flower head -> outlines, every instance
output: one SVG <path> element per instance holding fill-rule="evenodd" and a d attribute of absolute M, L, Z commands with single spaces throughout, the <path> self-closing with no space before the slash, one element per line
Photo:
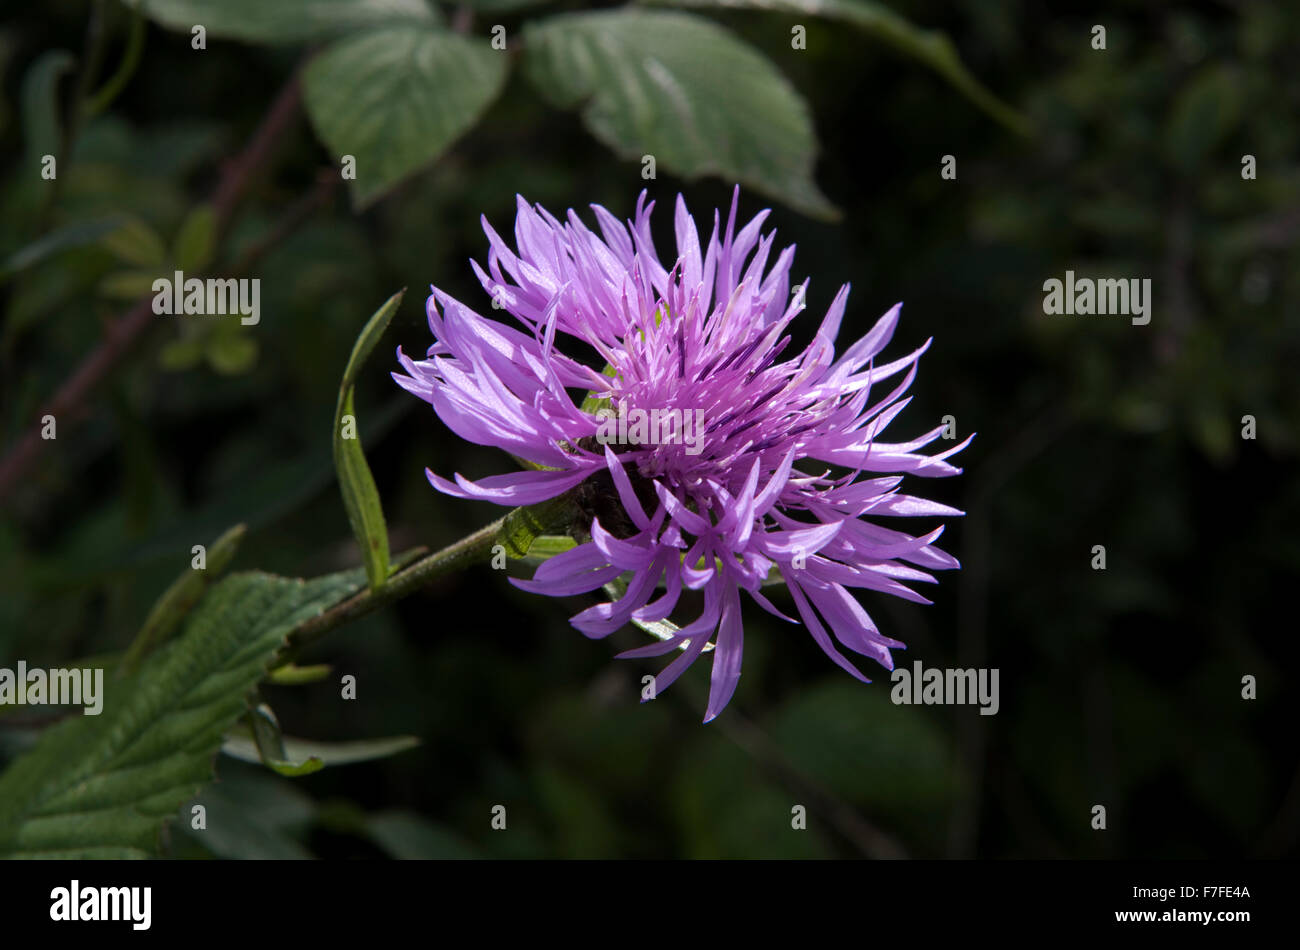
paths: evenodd
<path fill-rule="evenodd" d="M 427 303 L 434 342 L 421 362 L 397 353 L 407 374 L 393 374 L 399 384 L 430 403 L 449 428 L 470 442 L 502 448 L 538 468 L 472 481 L 429 474 L 433 486 L 450 495 L 517 506 L 540 502 L 572 490 L 585 512 L 578 545 L 545 561 L 520 588 L 554 597 L 589 592 L 627 575 L 625 592 L 574 615 L 572 624 L 590 637 L 604 637 L 632 620 L 648 623 L 669 618 L 685 589 L 702 591 L 703 611 L 666 640 L 624 652 L 622 658 L 680 653 L 656 679 L 656 690 L 666 689 L 716 637 L 706 722 L 718 715 L 734 693 L 742 667 L 741 590 L 762 608 L 790 622 L 761 592 L 769 578 L 781 577 L 809 634 L 836 664 L 868 683 L 835 643 L 893 669 L 890 649 L 904 645 L 883 635 L 849 589 L 864 588 L 926 603 L 906 582 L 934 582 L 927 570 L 958 567 L 956 560 L 933 545 L 943 527 L 917 537 L 878 524 L 896 517 L 961 515 L 955 508 L 898 492 L 904 473 L 935 478 L 960 472 L 945 460 L 970 440 L 929 456 L 918 451 L 941 436 L 944 425 L 908 442 L 883 442 L 879 435 L 909 402 L 903 396 L 928 345 L 888 363 L 875 362 L 895 331 L 901 304 L 837 357 L 834 347 L 849 289 L 841 286 L 808 347 L 794 352 L 787 329 L 802 309 L 807 282 L 791 289 L 792 246 L 772 258 L 774 234 L 760 234 L 766 210 L 736 230 L 738 189 L 724 228 L 715 211 L 712 235 L 704 246 L 680 195 L 675 212 L 676 254 L 667 268 L 654 249 L 645 193 L 627 226 L 596 205 L 597 235 L 570 210 L 564 222 L 519 198 L 513 249 L 483 220 L 490 247 L 486 269 L 472 265 L 494 305 L 515 319 L 517 328 L 480 315 L 435 287 Z M 560 351 L 565 338 L 580 342 L 604 371 Z"/>

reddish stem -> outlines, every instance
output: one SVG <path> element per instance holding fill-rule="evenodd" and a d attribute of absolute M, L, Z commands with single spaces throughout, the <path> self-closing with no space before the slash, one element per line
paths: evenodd
<path fill-rule="evenodd" d="M 32 468 L 46 440 L 42 438 L 40 419 L 48 414 L 63 425 L 76 420 L 83 414 L 90 395 L 154 322 L 151 298 L 146 297 L 106 327 L 103 338 L 58 390 L 39 410 L 37 422 L 12 444 L 0 460 L 0 498 L 6 499 Z M 240 199 L 246 191 L 256 171 L 269 160 L 277 143 L 296 117 L 301 100 L 301 89 L 296 71 L 281 89 L 245 149 L 223 168 L 212 202 L 218 235 L 223 233 Z"/>

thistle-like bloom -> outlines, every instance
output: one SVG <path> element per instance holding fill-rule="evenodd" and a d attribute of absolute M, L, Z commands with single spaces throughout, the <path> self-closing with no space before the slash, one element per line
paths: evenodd
<path fill-rule="evenodd" d="M 834 347 L 849 289 L 841 287 L 807 349 L 792 354 L 787 328 L 802 309 L 807 284 L 790 289 L 793 247 L 786 247 L 769 267 L 775 234 L 759 235 L 767 210 L 736 231 L 737 191 L 724 229 L 715 211 L 713 233 L 705 247 L 680 195 L 675 209 L 676 255 L 667 269 L 654 249 L 645 193 L 626 227 L 603 207 L 593 206 L 599 237 L 570 210 L 564 222 L 518 198 L 514 250 L 483 220 L 490 247 L 486 269 L 471 265 L 495 306 L 515 318 L 522 330 L 480 315 L 435 287 L 426 307 L 435 342 L 422 362 L 397 354 L 406 372 L 395 381 L 432 405 L 445 424 L 470 442 L 501 448 L 538 468 L 474 481 L 428 474 L 433 486 L 450 495 L 514 506 L 541 502 L 576 488 L 590 523 L 578 533 L 584 542 L 544 562 L 519 588 L 556 597 L 594 591 L 626 574 L 625 593 L 576 614 L 571 623 L 589 637 L 604 637 L 633 620 L 648 623 L 669 618 L 685 589 L 702 591 L 703 611 L 668 639 L 620 654 L 637 658 L 681 652 L 656 678 L 656 691 L 666 689 L 716 637 L 706 722 L 717 716 L 736 690 L 742 659 L 741 590 L 764 609 L 795 624 L 765 597 L 760 587 L 779 572 L 810 635 L 835 664 L 868 683 L 834 642 L 893 669 L 890 649 L 904 645 L 883 635 L 849 589 L 865 588 L 929 604 L 905 582 L 935 582 L 924 569 L 955 569 L 959 562 L 933 545 L 943 528 L 915 537 L 877 523 L 900 516 L 960 516 L 955 508 L 898 492 L 904 474 L 932 477 L 959 473 L 946 460 L 970 440 L 930 456 L 917 451 L 942 436 L 944 425 L 908 442 L 882 442 L 879 435 L 911 400 L 902 398 L 930 341 L 908 356 L 876 365 L 899 320 L 898 304 L 837 358 Z M 604 372 L 559 351 L 566 335 L 607 365 Z"/>

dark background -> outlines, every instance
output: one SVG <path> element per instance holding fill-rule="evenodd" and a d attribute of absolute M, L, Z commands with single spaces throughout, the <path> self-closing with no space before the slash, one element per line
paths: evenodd
<path fill-rule="evenodd" d="M 474 568 L 327 638 L 307 657 L 358 677 L 358 699 L 342 701 L 335 681 L 264 690 L 288 734 L 324 740 L 414 733 L 424 744 L 396 757 L 290 780 L 221 757 L 207 801 L 216 836 L 169 835 L 165 853 L 196 856 L 819 857 L 1240 857 L 1294 854 L 1300 832 L 1292 603 L 1300 546 L 1295 456 L 1300 425 L 1300 271 L 1299 8 L 1277 3 L 1042 3 L 966 0 L 892 4 L 915 22 L 947 31 L 976 76 L 1035 120 L 1037 135 L 1023 140 L 989 119 L 928 70 L 859 35 L 809 19 L 807 52 L 789 49 L 791 16 L 734 13 L 717 18 L 768 55 L 809 101 L 822 144 L 818 184 L 844 212 L 840 223 L 815 222 L 777 204 L 768 225 L 797 247 L 794 276 L 811 275 L 807 335 L 841 283 L 854 285 L 840 339 L 853 340 L 898 299 L 905 303 L 890 359 L 934 336 L 895 434 L 908 439 L 954 414 L 960 436 L 977 431 L 958 478 L 905 482 L 904 488 L 966 509 L 942 539 L 964 568 L 943 574 L 928 607 L 862 594 L 883 632 L 909 644 L 898 663 L 1000 668 L 1001 708 L 893 706 L 884 670 L 866 687 L 834 668 L 807 634 L 746 605 L 745 676 L 722 718 L 702 726 L 707 659 L 652 704 L 638 705 L 639 678 L 658 663 L 611 659 L 645 637 L 633 629 L 593 643 L 566 622 L 591 599 L 525 595 L 488 568 Z M 251 528 L 234 566 L 309 577 L 360 563 L 333 477 L 329 437 L 339 376 L 363 320 L 398 287 L 411 291 L 359 383 L 359 420 L 396 549 L 447 544 L 500 514 L 493 506 L 447 499 L 430 489 L 423 468 L 475 477 L 510 470 L 505 455 L 463 443 L 388 378 L 397 344 L 416 356 L 429 344 L 422 303 L 431 282 L 492 314 L 466 260 L 487 261 L 479 214 L 507 233 L 517 192 L 555 212 L 596 202 L 627 218 L 644 183 L 658 201 L 658 247 L 671 248 L 671 202 L 681 189 L 702 230 L 730 199 L 730 182 L 641 181 L 639 164 L 618 160 L 515 75 L 484 121 L 436 165 L 360 216 L 341 193 L 256 266 L 263 287 L 256 359 L 237 373 L 163 365 L 180 323 L 163 318 L 9 499 L 0 526 L 0 655 L 48 666 L 124 648 L 191 549 L 240 520 Z M 169 236 L 245 140 L 300 54 L 213 40 L 195 57 L 185 36 L 150 27 L 142 66 L 114 108 L 81 131 L 56 216 L 128 210 Z M 123 306 L 98 289 L 116 262 L 91 250 L 41 266 L 2 289 L 0 442 L 13 439 Z M 30 241 L 40 217 L 38 186 L 21 168 L 21 77 L 45 48 L 81 49 L 85 4 L 57 2 L 26 8 L 0 28 L 2 189 L 0 257 Z M 257 239 L 333 162 L 301 119 L 234 219 L 228 259 Z M 1066 271 L 1152 279 L 1153 318 L 1043 316 L 1042 282 Z M 0 757 L 28 745 L 34 725 L 0 727 Z M 808 831 L 790 830 L 792 805 L 808 807 Z M 489 829 L 492 805 L 507 805 L 508 830 Z M 1107 25 L 1108 50 L 1090 49 L 1092 24 Z M 957 181 L 939 179 L 942 155 L 957 156 Z M 1244 153 L 1257 156 L 1258 180 L 1240 179 Z M 1106 545 L 1107 570 L 1091 570 L 1092 545 Z M 1243 675 L 1258 678 L 1258 699 L 1241 699 Z M 1106 831 L 1091 828 L 1092 805 L 1108 808 Z M 745 191 L 744 217 L 772 203 Z M 1258 439 L 1240 438 L 1245 414 L 1257 418 Z"/>

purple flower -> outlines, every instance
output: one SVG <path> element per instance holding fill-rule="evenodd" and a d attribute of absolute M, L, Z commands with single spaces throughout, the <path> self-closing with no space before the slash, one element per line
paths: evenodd
<path fill-rule="evenodd" d="M 902 398 L 930 341 L 908 356 L 876 365 L 899 320 L 898 304 L 837 358 L 834 347 L 849 289 L 841 287 L 808 348 L 791 352 L 786 329 L 800 312 L 807 282 L 791 290 L 792 246 L 771 261 L 775 234 L 759 235 L 767 210 L 736 230 L 737 191 L 724 229 L 717 214 L 706 246 L 679 195 L 675 218 L 677 253 L 667 270 L 653 247 L 645 193 L 626 227 L 602 207 L 593 206 L 600 236 L 569 211 L 564 222 L 518 198 L 514 250 L 483 220 L 490 246 L 487 269 L 472 265 L 484 288 L 523 330 L 483 317 L 435 287 L 427 303 L 428 321 L 436 341 L 422 362 L 397 353 L 407 375 L 393 374 L 399 384 L 430 403 L 449 428 L 471 442 L 504 449 L 538 468 L 472 482 L 457 474 L 454 482 L 428 472 L 432 485 L 450 495 L 514 506 L 538 503 L 573 489 L 591 523 L 578 532 L 583 542 L 543 563 L 519 588 L 556 597 L 590 592 L 627 574 L 626 592 L 574 615 L 572 624 L 590 637 L 604 637 L 632 620 L 649 623 L 670 617 L 684 588 L 703 592 L 703 612 L 666 640 L 624 652 L 622 658 L 680 653 L 655 680 L 663 691 L 693 662 L 716 632 L 707 723 L 727 705 L 740 677 L 743 646 L 740 590 L 766 610 L 793 623 L 759 589 L 778 571 L 809 634 L 836 664 L 869 683 L 834 643 L 893 668 L 890 648 L 904 646 L 883 634 L 848 589 L 865 588 L 929 604 L 905 582 L 935 582 L 927 571 L 960 566 L 934 544 L 943 527 L 917 537 L 882 526 L 891 517 L 961 515 L 955 508 L 898 492 L 903 475 L 946 476 L 961 471 L 945 461 L 970 440 L 929 456 L 918 451 L 942 435 L 943 425 L 911 441 L 882 442 L 879 435 L 911 400 Z M 565 335 L 607 366 L 604 373 L 559 351 Z"/>

